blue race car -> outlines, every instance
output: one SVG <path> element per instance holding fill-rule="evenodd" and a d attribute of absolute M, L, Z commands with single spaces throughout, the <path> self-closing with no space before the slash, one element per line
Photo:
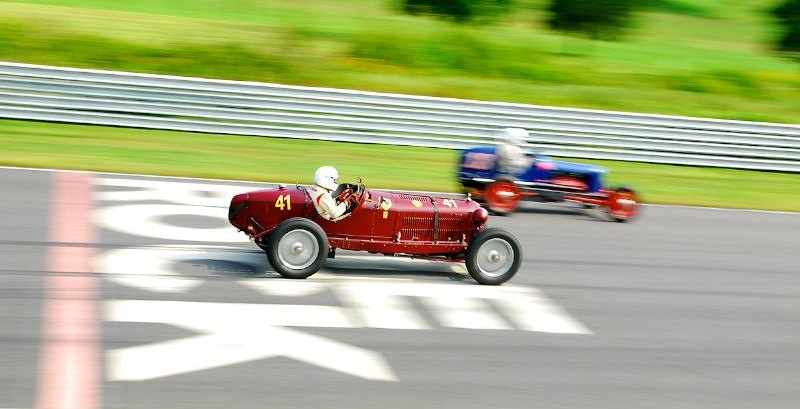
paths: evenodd
<path fill-rule="evenodd" d="M 628 187 L 609 189 L 603 187 L 603 177 L 606 171 L 603 167 L 555 160 L 545 155 L 528 153 L 529 167 L 521 173 L 512 175 L 503 173 L 498 169 L 496 147 L 477 147 L 461 151 L 459 164 L 458 177 L 463 190 L 477 199 L 485 201 L 489 210 L 496 214 L 503 215 L 513 212 L 522 200 L 541 202 L 578 202 L 587 207 L 604 207 L 611 218 L 618 222 L 624 222 L 634 217 L 640 208 L 640 202 L 635 191 Z"/>

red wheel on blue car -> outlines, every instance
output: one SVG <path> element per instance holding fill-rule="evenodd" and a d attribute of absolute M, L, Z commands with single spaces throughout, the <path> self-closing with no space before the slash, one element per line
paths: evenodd
<path fill-rule="evenodd" d="M 638 212 L 641 205 L 638 197 L 634 190 L 626 187 L 620 187 L 610 193 L 607 201 L 606 208 L 607 212 L 612 219 L 617 222 L 625 222 L 635 217 Z"/>
<path fill-rule="evenodd" d="M 509 181 L 497 181 L 490 184 L 484 191 L 484 197 L 489 211 L 498 215 L 505 215 L 512 212 L 518 207 L 521 197 L 519 190 L 513 182 Z"/>

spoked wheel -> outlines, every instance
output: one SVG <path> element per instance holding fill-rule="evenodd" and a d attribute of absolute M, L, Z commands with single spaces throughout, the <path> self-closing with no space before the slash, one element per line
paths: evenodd
<path fill-rule="evenodd" d="M 625 222 L 635 217 L 639 210 L 641 204 L 636 193 L 631 188 L 621 187 L 616 189 L 609 195 L 606 207 L 607 212 L 612 219 L 617 222 Z"/>
<path fill-rule="evenodd" d="M 266 252 L 269 262 L 278 273 L 287 278 L 302 279 L 309 277 L 319 270 L 329 253 L 329 245 L 326 234 L 316 223 L 304 218 L 292 218 L 281 223 L 270 235 L 267 241 Z"/>
<path fill-rule="evenodd" d="M 515 275 L 520 266 L 522 257 L 520 244 L 516 238 L 505 230 L 498 228 L 490 228 L 477 235 L 468 248 L 466 258 L 466 264 L 468 272 L 478 283 L 486 285 L 498 285 L 507 281 Z"/>
<path fill-rule="evenodd" d="M 490 184 L 484 191 L 484 196 L 488 209 L 493 213 L 499 215 L 505 215 L 512 212 L 518 207 L 521 197 L 519 190 L 513 182 L 509 181 L 498 181 Z"/>

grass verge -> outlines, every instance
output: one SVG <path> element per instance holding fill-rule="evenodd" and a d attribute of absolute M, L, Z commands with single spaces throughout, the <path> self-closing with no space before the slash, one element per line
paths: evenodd
<path fill-rule="evenodd" d="M 314 169 L 323 164 L 336 165 L 344 180 L 360 177 L 370 186 L 398 189 L 442 191 L 457 191 L 455 173 L 457 152 L 452 150 L 256 137 L 235 136 L 4 120 L 0 120 L 0 165 L 42 168 L 74 169 L 111 172 L 243 180 L 311 183 Z M 800 211 L 800 174 L 647 164 L 628 162 L 579 160 L 604 166 L 610 170 L 609 185 L 628 185 L 637 189 L 648 203 L 653 203 L 792 211 Z"/>

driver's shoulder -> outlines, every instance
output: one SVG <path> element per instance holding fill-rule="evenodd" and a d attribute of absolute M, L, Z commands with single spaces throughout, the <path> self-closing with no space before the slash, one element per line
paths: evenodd
<path fill-rule="evenodd" d="M 317 203 L 321 200 L 327 195 L 329 196 L 329 194 L 327 190 L 319 187 L 313 186 L 307 190 L 307 191 L 310 197 Z"/>

